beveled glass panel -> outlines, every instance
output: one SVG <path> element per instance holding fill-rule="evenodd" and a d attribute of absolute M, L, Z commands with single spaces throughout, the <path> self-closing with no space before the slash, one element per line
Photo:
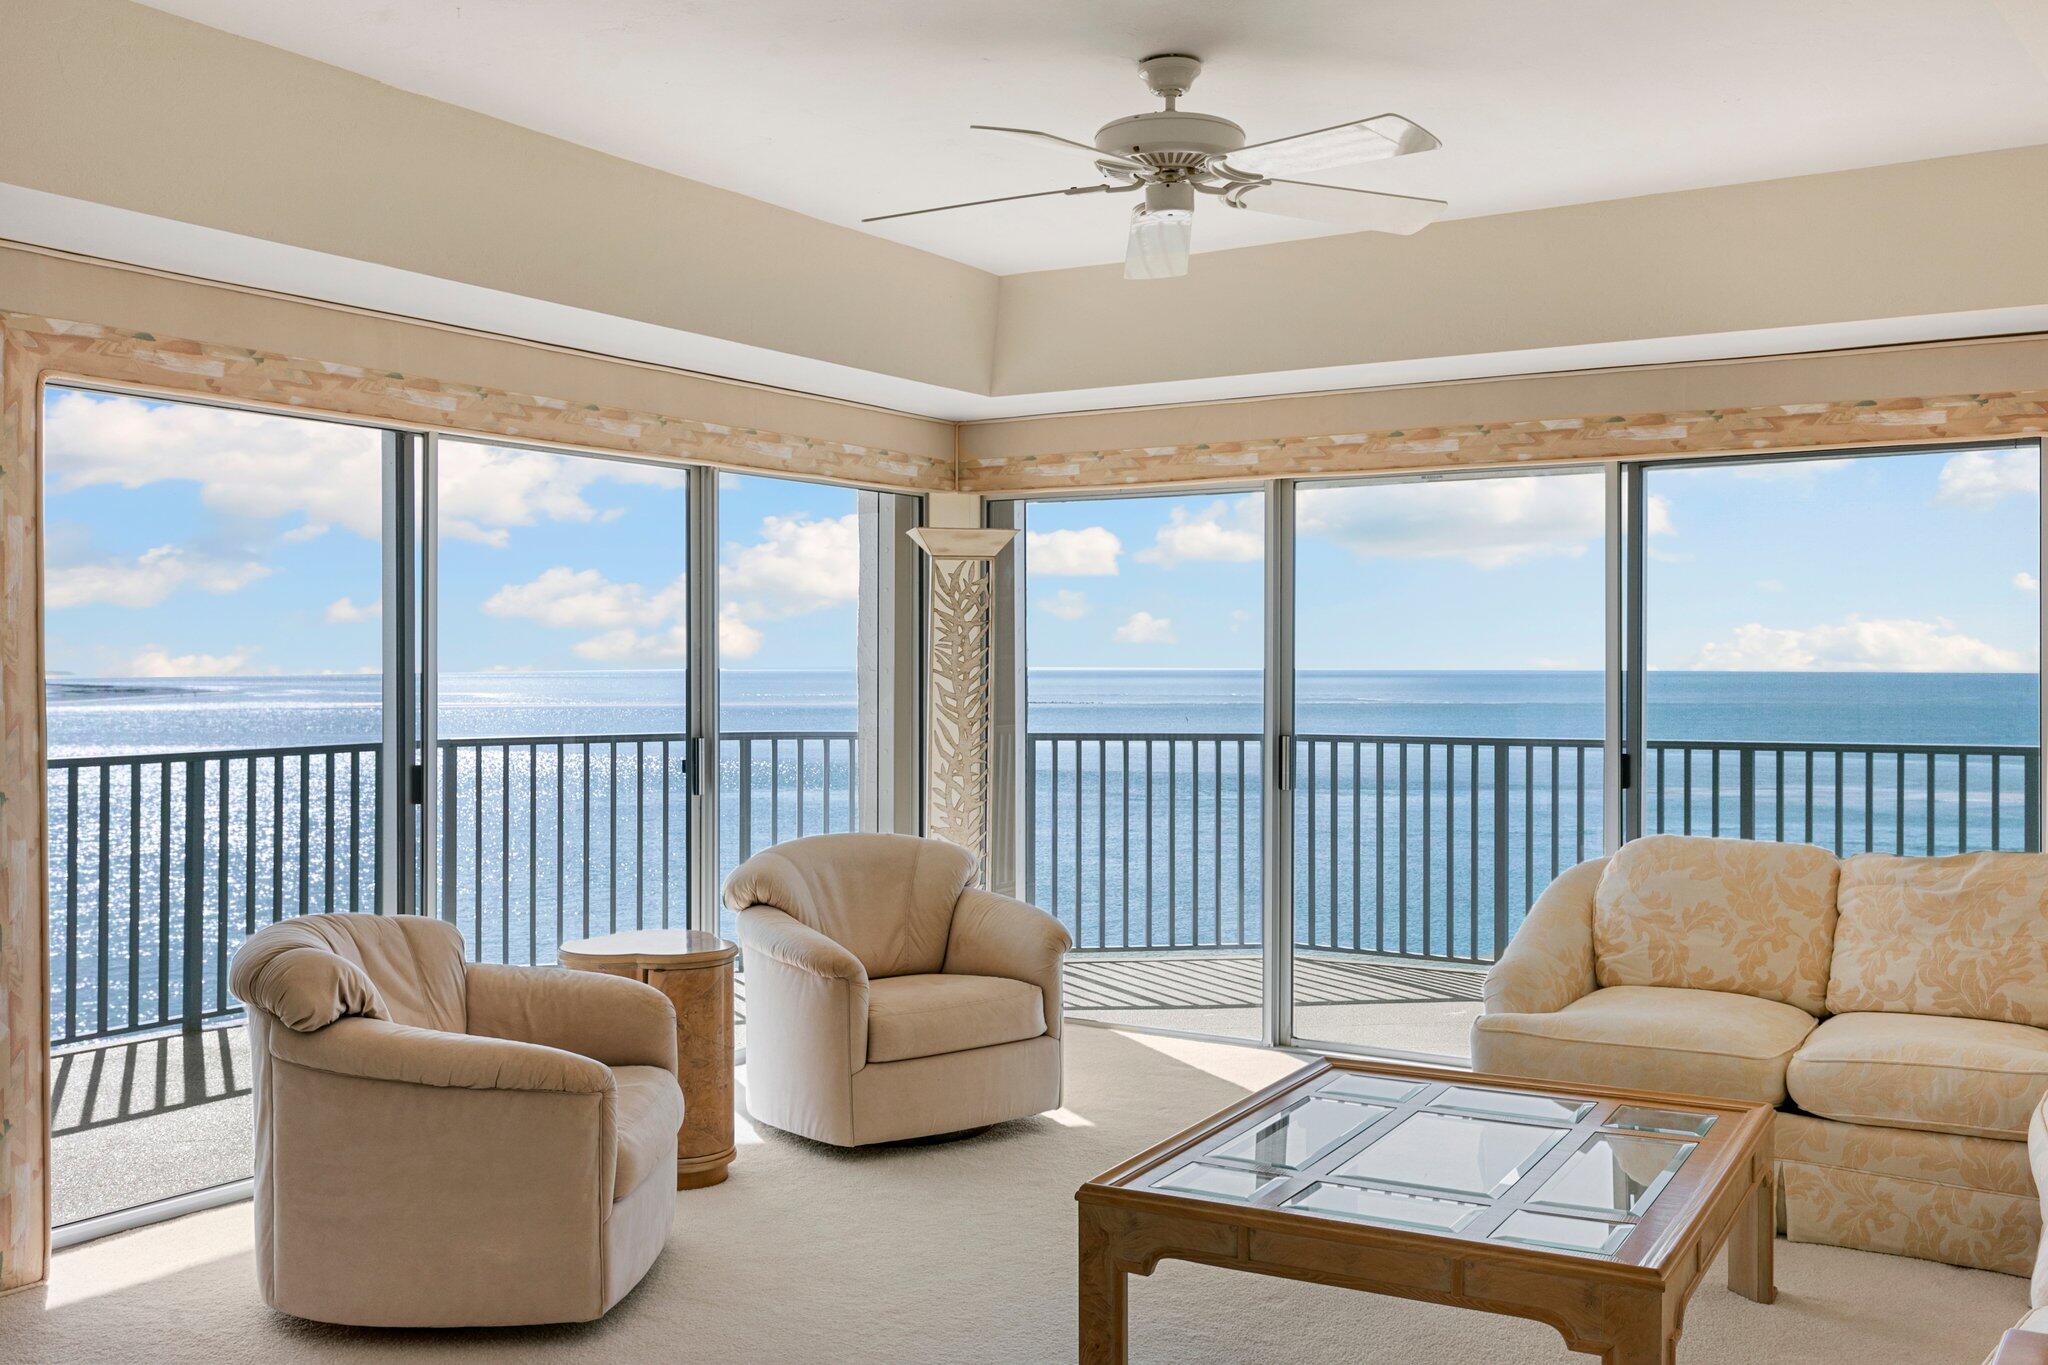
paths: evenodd
<path fill-rule="evenodd" d="M 1423 1088 L 1423 1083 L 1393 1078 L 1354 1073 L 1342 1073 L 1322 1084 L 1319 1094 L 1357 1100 L 1398 1104 L 1406 1101 Z"/>
<path fill-rule="evenodd" d="M 1389 1112 L 1385 1106 L 1360 1104 L 1313 1095 L 1295 1103 L 1212 1151 L 1208 1155 L 1291 1169 L 1299 1167 L 1329 1147 Z"/>
<path fill-rule="evenodd" d="M 1534 1196 L 1534 1201 L 1602 1213 L 1637 1214 L 1649 1205 L 1697 1145 L 1656 1137 L 1608 1133 L 1593 1135 L 1548 1178 Z"/>
<path fill-rule="evenodd" d="M 1606 1126 L 1619 1129 L 1694 1137 L 1704 1137 L 1713 1126 L 1716 1115 L 1645 1106 L 1622 1106 L 1615 1111 Z"/>
<path fill-rule="evenodd" d="M 1185 1164 L 1152 1182 L 1154 1188 L 1173 1190 L 1248 1203 L 1283 1178 L 1273 1173 L 1198 1161 Z"/>
<path fill-rule="evenodd" d="M 1381 1189 L 1319 1181 L 1287 1201 L 1287 1207 L 1359 1220 L 1364 1222 L 1444 1232 L 1459 1232 L 1488 1208 L 1484 1205 L 1388 1189 Z"/>
<path fill-rule="evenodd" d="M 1407 1117 L 1338 1168 L 1337 1175 L 1489 1199 L 1509 1187 L 1566 1135 L 1564 1130 L 1423 1110 Z"/>
<path fill-rule="evenodd" d="M 1548 1123 L 1574 1124 L 1596 1107 L 1594 1101 L 1474 1087 L 1452 1087 L 1431 1104 L 1431 1108 L 1478 1115 L 1509 1118 Z"/>
<path fill-rule="evenodd" d="M 1524 1210 L 1520 1210 L 1508 1217 L 1491 1235 L 1491 1240 L 1609 1256 L 1619 1248 L 1635 1225 Z"/>

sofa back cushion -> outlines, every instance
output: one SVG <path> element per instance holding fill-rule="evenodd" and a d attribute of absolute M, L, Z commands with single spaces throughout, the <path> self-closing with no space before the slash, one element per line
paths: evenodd
<path fill-rule="evenodd" d="M 1838 898 L 1840 915 L 1826 1004 L 1832 1012 L 1910 1012 L 2048 1027 L 2048 854 L 1986 852 L 1938 858 L 1864 854 L 1844 861 Z"/>
<path fill-rule="evenodd" d="M 1828 851 L 1806 845 L 1656 834 L 1627 843 L 1610 859 L 1595 894 L 1594 935 L 1597 980 L 1601 986 L 1653 986 L 1724 991 L 1782 1002 L 1818 1015 L 1827 1003 L 1830 954 L 1835 934 L 1837 861 Z"/>

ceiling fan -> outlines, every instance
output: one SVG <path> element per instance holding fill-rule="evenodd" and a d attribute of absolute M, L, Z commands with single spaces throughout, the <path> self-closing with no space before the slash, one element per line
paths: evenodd
<path fill-rule="evenodd" d="M 1196 194 L 1214 196 L 1228 209 L 1254 211 L 1362 230 L 1412 234 L 1442 215 L 1446 202 L 1293 179 L 1295 175 L 1330 171 L 1373 160 L 1430 151 L 1442 145 L 1436 137 L 1399 114 L 1381 114 L 1286 137 L 1248 144 L 1242 127 L 1222 117 L 1177 109 L 1202 67 L 1199 58 L 1161 53 L 1138 62 L 1147 86 L 1164 101 L 1164 109 L 1114 120 L 1099 129 L 1092 145 L 1040 130 L 978 125 L 972 127 L 1082 153 L 1092 158 L 1104 182 L 958 203 L 865 218 L 866 223 L 1042 197 L 1144 192 L 1131 217 L 1125 268 L 1126 279 L 1168 278 L 1187 274 Z"/>

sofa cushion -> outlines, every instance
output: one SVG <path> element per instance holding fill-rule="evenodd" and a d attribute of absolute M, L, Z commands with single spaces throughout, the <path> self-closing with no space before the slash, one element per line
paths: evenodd
<path fill-rule="evenodd" d="M 1795 1053 L 1787 1073 L 1790 1097 L 1806 1112 L 1848 1122 L 2023 1141 L 2029 1118 L 2048 1089 L 2048 1032 L 2022 1025 L 1924 1015 L 1857 1013 L 1834 1016 L 1820 1024 Z"/>
<path fill-rule="evenodd" d="M 675 1076 L 665 1068 L 635 1065 L 612 1068 L 616 1089 L 615 1125 L 617 1148 L 613 1200 L 625 1198 L 657 1169 L 666 1168 L 673 1177 L 677 1137 L 683 1119 L 683 1099 Z"/>
<path fill-rule="evenodd" d="M 1785 1099 L 1786 1064 L 1816 1022 L 1803 1009 L 1746 995 L 1676 988 L 1625 986 L 1600 989 L 1555 1012 L 1481 1015 L 1473 1026 L 1474 1067 L 1480 1071 L 1575 1083 L 1604 1085 L 1776 1105 Z"/>
<path fill-rule="evenodd" d="M 1865 853 L 1844 861 L 1838 898 L 1840 911 L 1827 1002 L 1834 1014 L 1876 1011 L 1955 1016 L 2048 1028 L 2048 854 L 1977 853 L 1940 858 L 1917 858 Z"/>
<path fill-rule="evenodd" d="M 1654 986 L 1735 993 L 1793 1005 L 1815 1015 L 1824 1008 L 1835 923 L 1837 859 L 1819 847 L 1761 841 L 1658 835 L 1630 841 L 1610 859 L 1595 894 L 1594 935 L 1597 981 L 1603 986 Z"/>
<path fill-rule="evenodd" d="M 1004 978 L 942 973 L 881 978 L 870 982 L 867 1060 L 872 1063 L 925 1057 L 1020 1041 L 1046 1033 L 1043 994 L 1036 985 Z"/>

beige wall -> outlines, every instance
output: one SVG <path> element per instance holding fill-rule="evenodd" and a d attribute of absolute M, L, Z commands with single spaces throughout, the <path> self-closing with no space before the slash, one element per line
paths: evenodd
<path fill-rule="evenodd" d="M 1057 270 L 1002 278 L 993 392 L 1015 394 L 1880 319 L 2048 304 L 2048 253 L 2040 248 L 2048 210 L 2048 146 L 1442 223 L 1412 237 L 1355 234 L 1197 255 L 1188 277 L 1169 286 L 1123 280 L 1118 267 Z"/>
<path fill-rule="evenodd" d="M 986 391 L 994 329 L 995 278 L 971 267 L 589 150 L 121 0 L 0 0 L 0 181 L 696 333 L 970 391 Z"/>

